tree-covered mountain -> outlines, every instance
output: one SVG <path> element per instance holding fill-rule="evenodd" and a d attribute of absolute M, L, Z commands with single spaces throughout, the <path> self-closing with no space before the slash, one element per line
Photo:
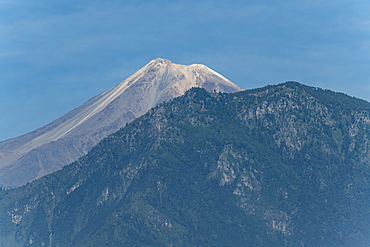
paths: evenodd
<path fill-rule="evenodd" d="M 191 89 L 183 96 L 159 105 L 124 128 L 104 139 L 85 156 L 58 171 L 17 189 L 2 191 L 0 195 L 0 246 L 287 246 L 370 246 L 370 103 L 335 92 L 306 86 L 293 82 L 230 94 L 210 93 L 198 88 Z"/>

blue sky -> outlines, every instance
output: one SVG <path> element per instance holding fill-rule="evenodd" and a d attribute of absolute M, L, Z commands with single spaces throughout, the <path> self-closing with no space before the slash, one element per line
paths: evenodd
<path fill-rule="evenodd" d="M 350 1 L 345 0 L 327 1 L 310 0 L 290 1 L 259 0 L 197 1 L 130 1 L 98 0 L 94 1 L 0 0 L 0 140 L 18 136 L 43 126 L 83 103 L 90 98 L 114 86 L 153 59 L 160 57 L 182 64 L 203 63 L 226 77 L 244 89 L 248 89 L 293 80 L 305 84 L 342 92 L 370 101 L 370 4 L 368 0 Z"/>

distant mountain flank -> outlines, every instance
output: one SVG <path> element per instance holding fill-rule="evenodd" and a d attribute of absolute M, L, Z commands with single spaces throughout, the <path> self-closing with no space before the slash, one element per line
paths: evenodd
<path fill-rule="evenodd" d="M 344 247 L 370 247 L 370 103 L 339 93 L 306 86 L 292 81 L 281 84 L 229 94 L 208 92 L 201 88 L 192 88 L 182 96 L 156 106 L 123 128 L 103 139 L 86 155 L 56 172 L 45 176 L 20 188 L 0 192 L 0 246 L 61 246 L 65 247 L 120 246 L 262 246 L 293 247 L 297 246 Z"/>
<path fill-rule="evenodd" d="M 223 76 L 202 64 L 184 65 L 175 64 L 168 60 L 159 58 L 153 60 L 131 76 L 116 86 L 94 97 L 82 105 L 47 125 L 41 128 L 19 137 L 0 142 L 0 186 L 7 187 L 20 186 L 44 175 L 53 172 L 74 161 L 86 153 L 103 138 L 125 126 L 129 122 L 144 114 L 151 108 L 159 103 L 169 100 L 184 94 L 188 90 L 193 87 L 201 87 L 209 91 L 230 93 L 242 90 Z"/>

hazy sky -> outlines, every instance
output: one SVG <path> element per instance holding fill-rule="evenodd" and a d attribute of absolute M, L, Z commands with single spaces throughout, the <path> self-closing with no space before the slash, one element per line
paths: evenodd
<path fill-rule="evenodd" d="M 188 64 L 202 63 L 220 73 L 244 89 L 248 89 L 293 80 L 305 84 L 342 92 L 370 101 L 370 2 L 366 0 L 331 0 L 268 1 L 261 0 L 189 1 L 129 1 L 100 0 L 94 1 L 0 0 L 0 140 L 15 137 L 41 127 L 83 103 L 92 97 L 114 86 L 153 59 L 159 57 L 170 59 L 174 63 Z"/>

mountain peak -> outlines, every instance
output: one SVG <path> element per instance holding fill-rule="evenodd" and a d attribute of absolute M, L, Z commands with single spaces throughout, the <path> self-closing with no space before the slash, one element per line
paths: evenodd
<path fill-rule="evenodd" d="M 169 59 L 156 58 L 116 86 L 94 97 L 84 104 L 49 124 L 37 130 L 20 137 L 0 142 L 0 152 L 7 155 L 0 159 L 0 184 L 4 187 L 19 186 L 58 169 L 74 161 L 86 153 L 103 138 L 123 127 L 128 123 L 144 114 L 151 108 L 162 102 L 167 101 L 182 95 L 192 87 L 201 87 L 209 91 L 223 92 L 230 93 L 242 90 L 223 76 L 203 65 L 198 64 L 188 65 L 173 64 Z"/>
<path fill-rule="evenodd" d="M 151 64 L 171 64 L 172 62 L 170 60 L 161 58 L 157 58 L 152 60 L 148 63 Z"/>

